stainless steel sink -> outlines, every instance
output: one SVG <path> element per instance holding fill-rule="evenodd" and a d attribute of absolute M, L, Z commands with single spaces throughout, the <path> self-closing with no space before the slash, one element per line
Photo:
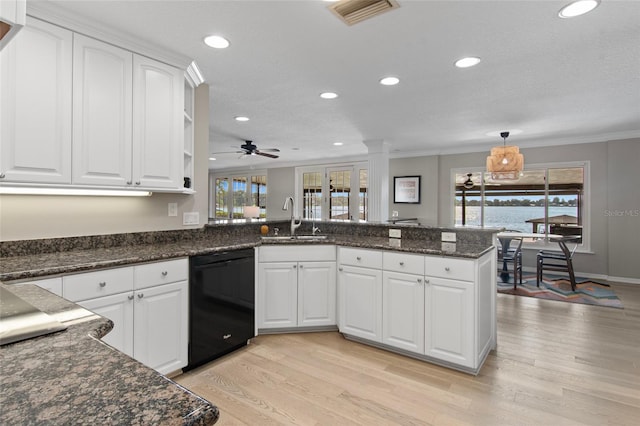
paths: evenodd
<path fill-rule="evenodd" d="M 295 236 L 261 236 L 262 241 L 286 241 L 305 240 L 309 241 L 318 240 L 323 240 L 327 239 L 327 235 L 299 235 Z"/>

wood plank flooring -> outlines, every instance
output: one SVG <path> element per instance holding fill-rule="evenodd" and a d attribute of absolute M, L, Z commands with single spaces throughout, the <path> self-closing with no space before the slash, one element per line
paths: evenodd
<path fill-rule="evenodd" d="M 245 348 L 174 379 L 180 384 L 216 404 L 222 413 L 218 425 L 586 425 L 640 425 L 640 286 L 611 284 L 624 306 L 624 310 L 498 294 L 498 348 L 490 354 L 478 376 L 472 376 L 345 340 L 338 332 L 258 336 Z"/>

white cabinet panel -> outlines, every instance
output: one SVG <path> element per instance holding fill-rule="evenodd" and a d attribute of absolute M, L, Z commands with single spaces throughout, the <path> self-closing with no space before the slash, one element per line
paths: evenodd
<path fill-rule="evenodd" d="M 383 258 L 383 253 L 380 251 L 339 247 L 339 263 L 342 265 L 347 265 L 370 268 L 378 269 L 382 268 Z"/>
<path fill-rule="evenodd" d="M 182 188 L 184 134 L 184 115 L 183 111 L 184 97 L 183 71 L 146 57 L 134 55 L 133 135 L 133 170 L 134 186 L 157 188 Z"/>
<path fill-rule="evenodd" d="M 67 299 L 74 302 L 84 300 L 93 299 L 99 297 L 106 296 L 133 290 L 133 267 L 124 267 L 120 268 L 108 269 L 67 276 L 63 277 L 63 296 Z"/>
<path fill-rule="evenodd" d="M 129 292 L 78 302 L 79 305 L 95 313 L 111 320 L 114 324 L 113 329 L 101 339 L 108 344 L 126 354 L 130 356 L 134 356 L 134 339 L 133 326 L 134 316 L 133 293 Z"/>
<path fill-rule="evenodd" d="M 418 353 L 424 353 L 424 323 L 425 289 L 422 275 L 414 275 L 383 271 L 383 307 L 382 311 L 383 323 L 383 343 L 399 348 Z"/>
<path fill-rule="evenodd" d="M 258 320 L 258 328 L 266 328 L 297 327 L 297 262 L 274 262 L 259 264 L 258 273 L 258 285 L 259 311 L 257 316 Z"/>
<path fill-rule="evenodd" d="M 432 357 L 467 367 L 474 367 L 474 321 L 475 317 L 473 283 L 430 277 L 426 277 L 425 285 L 426 291 L 425 325 L 426 329 L 425 342 L 425 354 Z"/>
<path fill-rule="evenodd" d="M 382 271 L 378 269 L 361 268 L 341 265 L 338 275 L 338 282 L 340 306 L 339 317 L 339 329 L 343 333 L 378 342 L 382 341 Z"/>
<path fill-rule="evenodd" d="M 73 108 L 73 183 L 86 184 L 124 186 L 131 183 L 132 163 L 132 69 L 133 53 L 91 38 L 75 34 L 73 67 L 74 79 Z"/>
<path fill-rule="evenodd" d="M 424 275 L 424 256 L 420 255 L 410 254 L 402 252 L 383 252 L 383 269 L 386 271 L 392 271 L 410 274 L 420 275 Z"/>
<path fill-rule="evenodd" d="M 306 262 L 298 264 L 298 326 L 317 326 L 336 325 L 336 267 L 335 262 Z"/>
<path fill-rule="evenodd" d="M 189 261 L 187 257 L 179 259 L 136 265 L 134 269 L 134 277 L 135 289 L 139 289 L 181 281 L 188 280 L 189 272 Z"/>
<path fill-rule="evenodd" d="M 188 361 L 188 324 L 185 320 L 188 316 L 188 286 L 187 281 L 175 283 L 135 291 L 134 330 L 135 339 L 134 352 L 134 357 L 141 362 L 163 374 L 175 371 L 187 365 Z"/>
<path fill-rule="evenodd" d="M 71 173 L 72 33 L 67 30 L 29 17 L 26 27 L 0 53 L 0 99 L 1 103 L 0 158 L 0 182 L 26 182 L 71 183 Z"/>
<path fill-rule="evenodd" d="M 474 281 L 475 268 L 475 264 L 474 260 L 456 258 L 445 256 L 440 257 L 436 256 L 425 256 L 425 275 L 450 279 L 469 281 Z"/>

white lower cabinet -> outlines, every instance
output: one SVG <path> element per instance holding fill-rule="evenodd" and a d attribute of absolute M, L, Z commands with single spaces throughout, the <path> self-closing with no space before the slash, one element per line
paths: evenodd
<path fill-rule="evenodd" d="M 424 280 L 421 275 L 415 275 L 383 271 L 383 296 L 382 300 L 383 336 L 382 342 L 395 347 L 418 353 L 424 353 L 425 331 L 425 293 Z"/>
<path fill-rule="evenodd" d="M 468 282 L 451 280 L 434 277 L 425 277 L 425 344 L 425 354 L 431 357 L 463 366 L 474 367 L 474 318 L 475 314 L 474 297 L 474 283 Z"/>
<path fill-rule="evenodd" d="M 188 361 L 188 258 L 127 267 L 103 270 L 63 277 L 63 296 L 92 311 L 113 321 L 115 327 L 101 340 L 163 374 L 175 371 L 187 365 Z"/>
<path fill-rule="evenodd" d="M 340 264 L 338 275 L 339 299 L 339 330 L 343 333 L 381 343 L 382 337 L 382 273 L 381 269 L 364 268 Z"/>
<path fill-rule="evenodd" d="M 302 327 L 336 326 L 336 279 L 335 246 L 270 246 L 260 248 L 258 252 L 258 266 L 257 283 L 258 309 L 256 317 L 258 329 L 284 329 Z"/>

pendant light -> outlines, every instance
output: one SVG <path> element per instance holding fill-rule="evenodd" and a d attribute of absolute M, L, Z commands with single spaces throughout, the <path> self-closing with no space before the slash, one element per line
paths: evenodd
<path fill-rule="evenodd" d="M 509 131 L 504 131 L 499 134 L 503 139 L 503 146 L 499 146 L 491 148 L 491 155 L 487 157 L 486 167 L 491 176 L 491 180 L 517 180 L 524 166 L 524 159 L 523 155 L 519 153 L 519 148 L 516 146 L 506 146 L 506 140 L 509 135 Z"/>

